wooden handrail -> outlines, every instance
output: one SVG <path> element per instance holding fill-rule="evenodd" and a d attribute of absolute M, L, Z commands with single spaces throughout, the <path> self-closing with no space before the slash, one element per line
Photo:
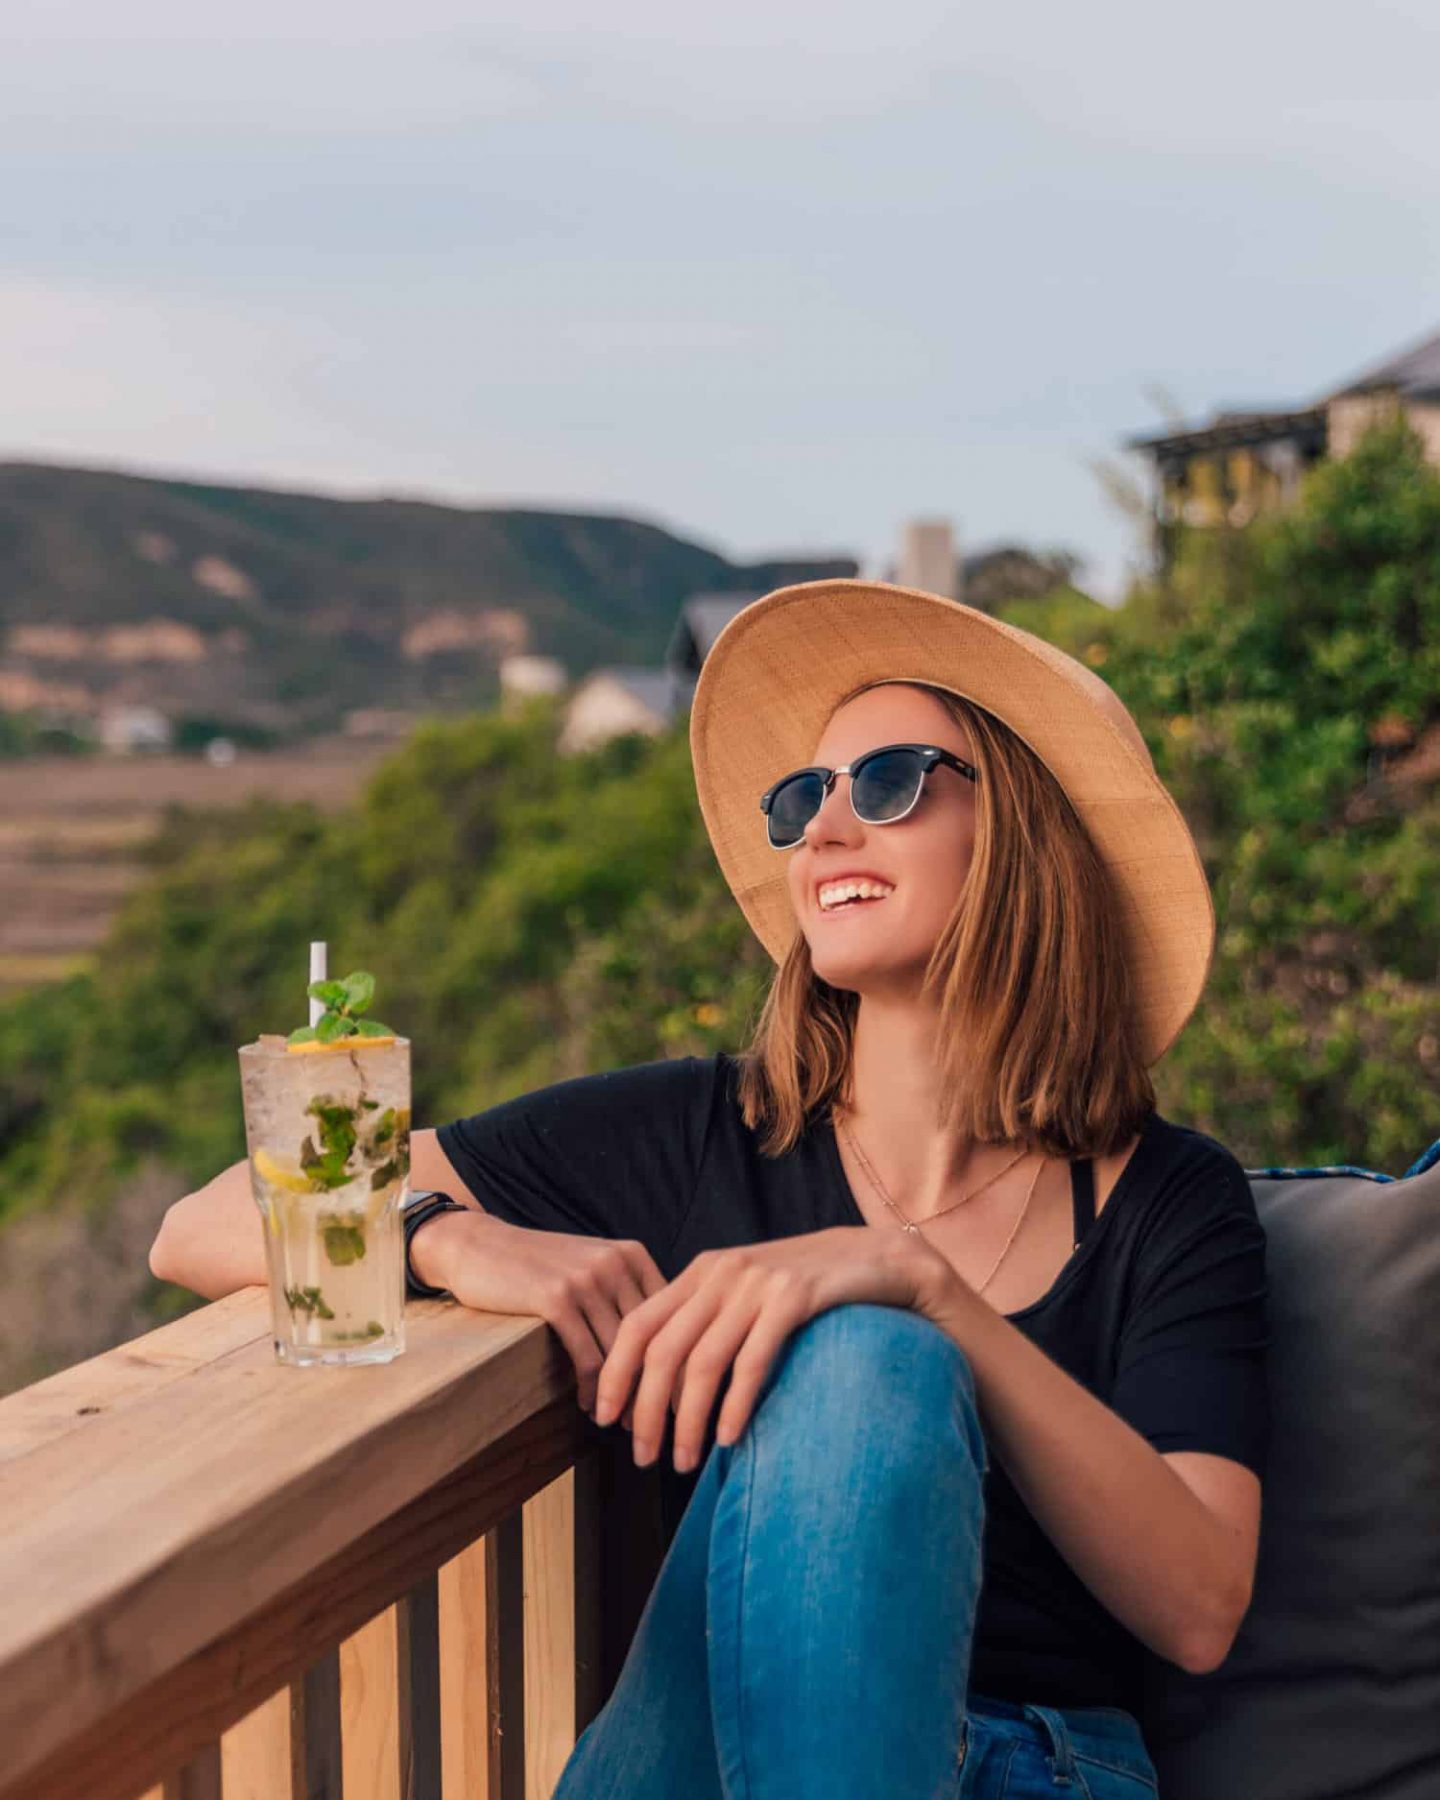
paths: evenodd
<path fill-rule="evenodd" d="M 552 1775 L 603 1698 L 664 1543 L 653 1543 L 602 1658 L 599 1578 L 613 1434 L 601 1434 L 576 1406 L 573 1368 L 555 1333 L 535 1316 L 478 1313 L 441 1301 L 409 1304 L 407 1352 L 386 1366 L 301 1371 L 275 1362 L 265 1292 L 251 1287 L 0 1401 L 0 1800 L 132 1800 L 158 1782 L 168 1796 L 220 1794 L 222 1734 L 242 1729 L 262 1740 L 290 1714 L 290 1795 L 339 1796 L 339 1683 L 394 1671 L 400 1780 L 406 1800 L 440 1800 L 440 1746 L 430 1740 L 446 1697 L 446 1800 L 519 1800 L 550 1790 L 523 1770 L 522 1693 L 531 1743 L 548 1708 L 546 1760 Z M 462 1736 L 480 1710 L 489 1718 L 481 1769 L 460 1770 Z M 538 1681 L 521 1653 L 522 1641 L 540 1644 Z M 280 1757 L 272 1737 L 256 1756 Z"/>

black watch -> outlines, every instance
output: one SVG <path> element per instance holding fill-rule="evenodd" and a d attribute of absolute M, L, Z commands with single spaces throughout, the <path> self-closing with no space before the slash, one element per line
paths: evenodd
<path fill-rule="evenodd" d="M 404 1238 L 404 1261 L 406 1294 L 408 1298 L 454 1298 L 447 1290 L 421 1282 L 415 1275 L 411 1263 L 411 1248 L 415 1232 L 426 1220 L 443 1212 L 471 1211 L 446 1194 L 421 1189 L 409 1195 L 402 1209 L 402 1226 Z"/>

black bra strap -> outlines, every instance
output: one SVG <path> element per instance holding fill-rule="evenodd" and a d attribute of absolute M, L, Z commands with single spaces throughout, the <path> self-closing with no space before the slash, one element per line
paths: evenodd
<path fill-rule="evenodd" d="M 1088 1157 L 1071 1161 L 1072 1200 L 1074 1223 L 1074 1244 L 1078 1247 L 1095 1218 L 1093 1162 Z"/>

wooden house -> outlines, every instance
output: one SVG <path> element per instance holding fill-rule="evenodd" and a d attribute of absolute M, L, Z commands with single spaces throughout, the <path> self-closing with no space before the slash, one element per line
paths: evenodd
<path fill-rule="evenodd" d="M 1178 526 L 1245 525 L 1259 513 L 1286 505 L 1295 497 L 1303 472 L 1322 458 L 1347 455 L 1368 425 L 1402 413 L 1422 437 L 1432 459 L 1440 466 L 1440 332 L 1388 359 L 1308 404 L 1277 410 L 1221 411 L 1209 423 L 1126 439 L 1127 447 L 1145 453 L 1153 464 L 1155 549 L 1162 566 L 1169 558 Z"/>

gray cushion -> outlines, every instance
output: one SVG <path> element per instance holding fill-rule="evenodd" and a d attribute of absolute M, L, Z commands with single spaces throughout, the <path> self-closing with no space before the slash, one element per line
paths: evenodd
<path fill-rule="evenodd" d="M 1272 1338 L 1268 1357 L 1273 1433 L 1264 1481 L 1259 1559 L 1251 1609 L 1223 1666 L 1194 1677 L 1157 1657 L 1147 1658 L 1143 1724 L 1165 1800 L 1431 1800 L 1440 1795 L 1440 1144 L 1397 1180 L 1364 1172 L 1249 1170 L 1259 1218 L 1266 1231 Z"/>

